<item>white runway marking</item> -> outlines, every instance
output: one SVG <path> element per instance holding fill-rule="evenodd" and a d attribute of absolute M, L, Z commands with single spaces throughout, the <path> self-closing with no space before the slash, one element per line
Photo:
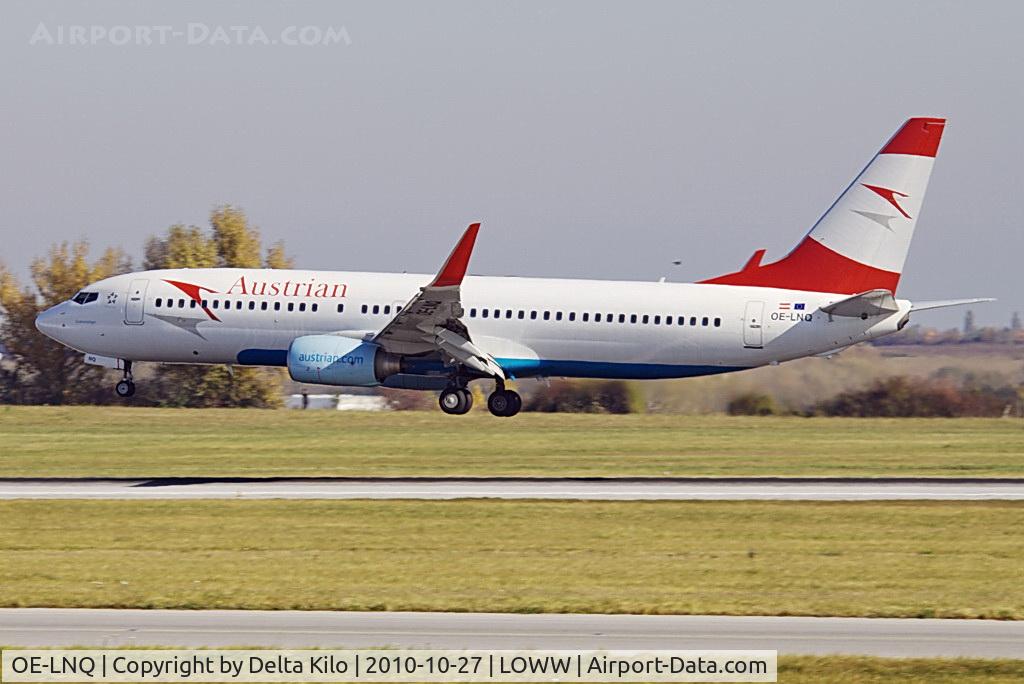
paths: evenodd
<path fill-rule="evenodd" d="M 0 643 L 15 646 L 137 646 L 218 647 L 241 646 L 276 647 L 361 647 L 382 646 L 460 649 L 466 648 L 715 649 L 776 649 L 783 653 L 804 654 L 837 653 L 909 657 L 961 656 L 1019 658 L 1024 654 L 1024 622 L 971 620 L 694 616 L 604 615 L 286 611 L 55 609 L 0 609 Z"/>
<path fill-rule="evenodd" d="M 412 499 L 434 500 L 465 499 L 678 500 L 805 500 L 830 501 L 905 500 L 1024 500 L 1024 479 L 981 480 L 977 479 L 817 479 L 781 478 L 747 479 L 635 478 L 609 479 L 509 478 L 478 479 L 468 478 L 372 478 L 274 479 L 158 478 L 154 479 L 0 479 L 0 499 L 114 499 L 137 500 L 183 499 Z"/>

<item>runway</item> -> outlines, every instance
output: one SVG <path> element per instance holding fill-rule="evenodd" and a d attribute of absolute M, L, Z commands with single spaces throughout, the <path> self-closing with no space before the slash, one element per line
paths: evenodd
<path fill-rule="evenodd" d="M 837 653 L 907 657 L 963 656 L 1021 658 L 1024 635 L 1024 622 L 969 620 L 768 617 L 522 614 L 283 611 L 226 611 L 75 609 L 0 609 L 0 643 L 12 646 L 120 646 L 217 647 L 244 646 L 297 648 L 304 647 L 363 647 L 380 646 L 461 649 L 477 648 L 698 649 L 772 649 L 791 654 L 822 654 Z"/>
<path fill-rule="evenodd" d="M 856 478 L 570 478 L 184 478 L 115 479 L 72 478 L 34 479 L 0 478 L 0 499 L 113 499 L 138 500 L 189 499 L 422 499 L 426 500 L 475 499 L 666 500 L 738 500 L 837 501 L 902 500 L 1024 500 L 1024 479 Z"/>

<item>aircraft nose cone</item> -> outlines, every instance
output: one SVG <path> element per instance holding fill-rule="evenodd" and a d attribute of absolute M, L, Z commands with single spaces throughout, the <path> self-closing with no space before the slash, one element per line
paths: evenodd
<path fill-rule="evenodd" d="M 53 339 L 57 339 L 57 335 L 62 326 L 60 320 L 61 316 L 60 305 L 46 310 L 39 314 L 35 320 L 35 325 L 38 330 L 45 335 Z"/>

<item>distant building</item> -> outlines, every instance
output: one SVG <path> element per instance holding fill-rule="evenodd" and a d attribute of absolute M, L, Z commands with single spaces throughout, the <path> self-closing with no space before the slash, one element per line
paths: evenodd
<path fill-rule="evenodd" d="M 373 395 L 331 394 L 307 394 L 306 397 L 308 409 L 331 409 L 343 411 L 378 411 L 389 410 L 388 403 L 384 397 Z M 285 406 L 290 409 L 303 409 L 303 394 L 291 394 L 285 400 Z"/>

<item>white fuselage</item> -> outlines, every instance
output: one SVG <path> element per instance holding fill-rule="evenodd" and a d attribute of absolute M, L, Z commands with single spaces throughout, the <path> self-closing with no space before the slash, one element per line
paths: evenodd
<path fill-rule="evenodd" d="M 470 276 L 461 285 L 464 324 L 475 345 L 495 358 L 509 377 L 560 376 L 645 379 L 683 377 L 739 370 L 823 353 L 895 332 L 910 312 L 910 303 L 900 299 L 898 313 L 866 319 L 830 316 L 819 309 L 848 295 L 747 286 Z M 71 347 L 90 354 L 125 360 L 182 363 L 284 365 L 288 347 L 295 338 L 312 334 L 338 333 L 355 337 L 369 336 L 383 328 L 409 299 L 431 280 L 430 275 L 249 269 L 178 269 L 125 274 L 100 281 L 82 290 L 97 296 L 86 303 L 64 302 L 41 315 L 37 324 L 46 334 Z"/>

